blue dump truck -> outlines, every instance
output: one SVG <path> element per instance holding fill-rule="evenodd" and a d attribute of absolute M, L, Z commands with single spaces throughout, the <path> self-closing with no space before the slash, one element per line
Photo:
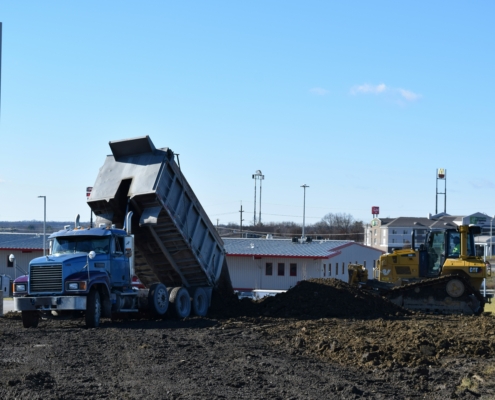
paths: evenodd
<path fill-rule="evenodd" d="M 127 313 L 138 313 L 160 318 L 171 314 L 183 319 L 191 314 L 206 316 L 214 290 L 227 294 L 233 293 L 222 240 L 183 175 L 172 151 L 167 148 L 156 149 L 149 136 L 109 142 L 112 153 L 101 168 L 87 203 L 96 217 L 95 227 L 81 227 L 77 218 L 74 227 L 67 226 L 49 237 L 49 254 L 30 261 L 28 274 L 14 280 L 14 310 L 21 311 L 24 328 L 36 327 L 40 319 L 84 317 L 87 327 L 98 327 L 102 317 L 106 318 Z M 132 282 L 136 276 L 143 285 L 139 287 Z"/>

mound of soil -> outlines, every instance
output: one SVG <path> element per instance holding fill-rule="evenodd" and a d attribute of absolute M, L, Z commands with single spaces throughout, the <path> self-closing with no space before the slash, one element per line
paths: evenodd
<path fill-rule="evenodd" d="M 212 300 L 211 314 L 218 318 L 227 318 L 247 316 L 253 317 L 262 316 L 302 319 L 335 318 L 353 318 L 366 319 L 393 316 L 410 315 L 408 311 L 392 303 L 385 298 L 361 290 L 337 279 L 309 279 L 300 283 L 286 292 L 264 298 L 258 301 L 246 299 L 239 301 L 235 295 L 229 296 L 214 296 Z"/>
<path fill-rule="evenodd" d="M 344 282 L 336 279 L 311 279 L 302 282 L 285 293 L 266 298 L 258 304 L 262 315 L 276 317 L 308 319 L 329 318 L 357 318 L 364 319 L 390 316 L 407 315 L 407 311 L 393 304 L 386 299 L 351 286 Z"/>

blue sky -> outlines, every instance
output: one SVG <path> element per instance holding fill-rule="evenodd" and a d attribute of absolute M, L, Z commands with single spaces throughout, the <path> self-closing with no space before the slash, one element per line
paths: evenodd
<path fill-rule="evenodd" d="M 0 5 L 0 20 L 3 24 L 0 183 L 0 220 L 43 220 L 43 201 L 36 196 L 47 195 L 47 220 L 72 220 L 77 213 L 89 220 L 84 188 L 93 184 L 109 150 L 108 141 L 149 135 L 156 147 L 168 147 L 180 155 L 182 170 L 214 223 L 238 222 L 241 200 L 246 224 L 253 221 L 254 182 L 251 176 L 257 169 L 263 171 L 262 222 L 291 221 L 303 223 L 303 184 L 310 185 L 306 192 L 306 223 L 318 222 L 326 213 L 348 213 L 367 222 L 371 219 L 371 206 L 380 206 L 380 217 L 423 216 L 435 212 L 435 169 L 447 168 L 447 212 L 451 214 L 495 213 L 495 179 L 490 173 L 494 126 L 495 3 L 491 1 L 464 2 L 458 1 L 357 1 L 341 2 L 321 1 L 177 2 L 155 1 L 58 2 L 46 1 L 3 1 Z"/>

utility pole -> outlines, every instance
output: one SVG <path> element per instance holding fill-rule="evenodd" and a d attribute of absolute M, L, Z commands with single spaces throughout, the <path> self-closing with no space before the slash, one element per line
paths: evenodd
<path fill-rule="evenodd" d="M 242 239 L 242 224 L 243 220 L 242 215 L 244 211 L 243 212 L 242 203 L 241 201 L 241 207 L 239 213 L 240 211 L 240 236 Z"/>

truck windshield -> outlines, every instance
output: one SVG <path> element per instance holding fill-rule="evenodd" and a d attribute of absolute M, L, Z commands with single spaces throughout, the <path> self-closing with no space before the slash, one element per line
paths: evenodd
<path fill-rule="evenodd" d="M 109 250 L 109 237 L 81 236 L 75 237 L 60 237 L 54 238 L 52 250 L 52 254 L 64 254 L 81 252 L 88 253 L 93 250 L 98 254 L 108 254 Z"/>

